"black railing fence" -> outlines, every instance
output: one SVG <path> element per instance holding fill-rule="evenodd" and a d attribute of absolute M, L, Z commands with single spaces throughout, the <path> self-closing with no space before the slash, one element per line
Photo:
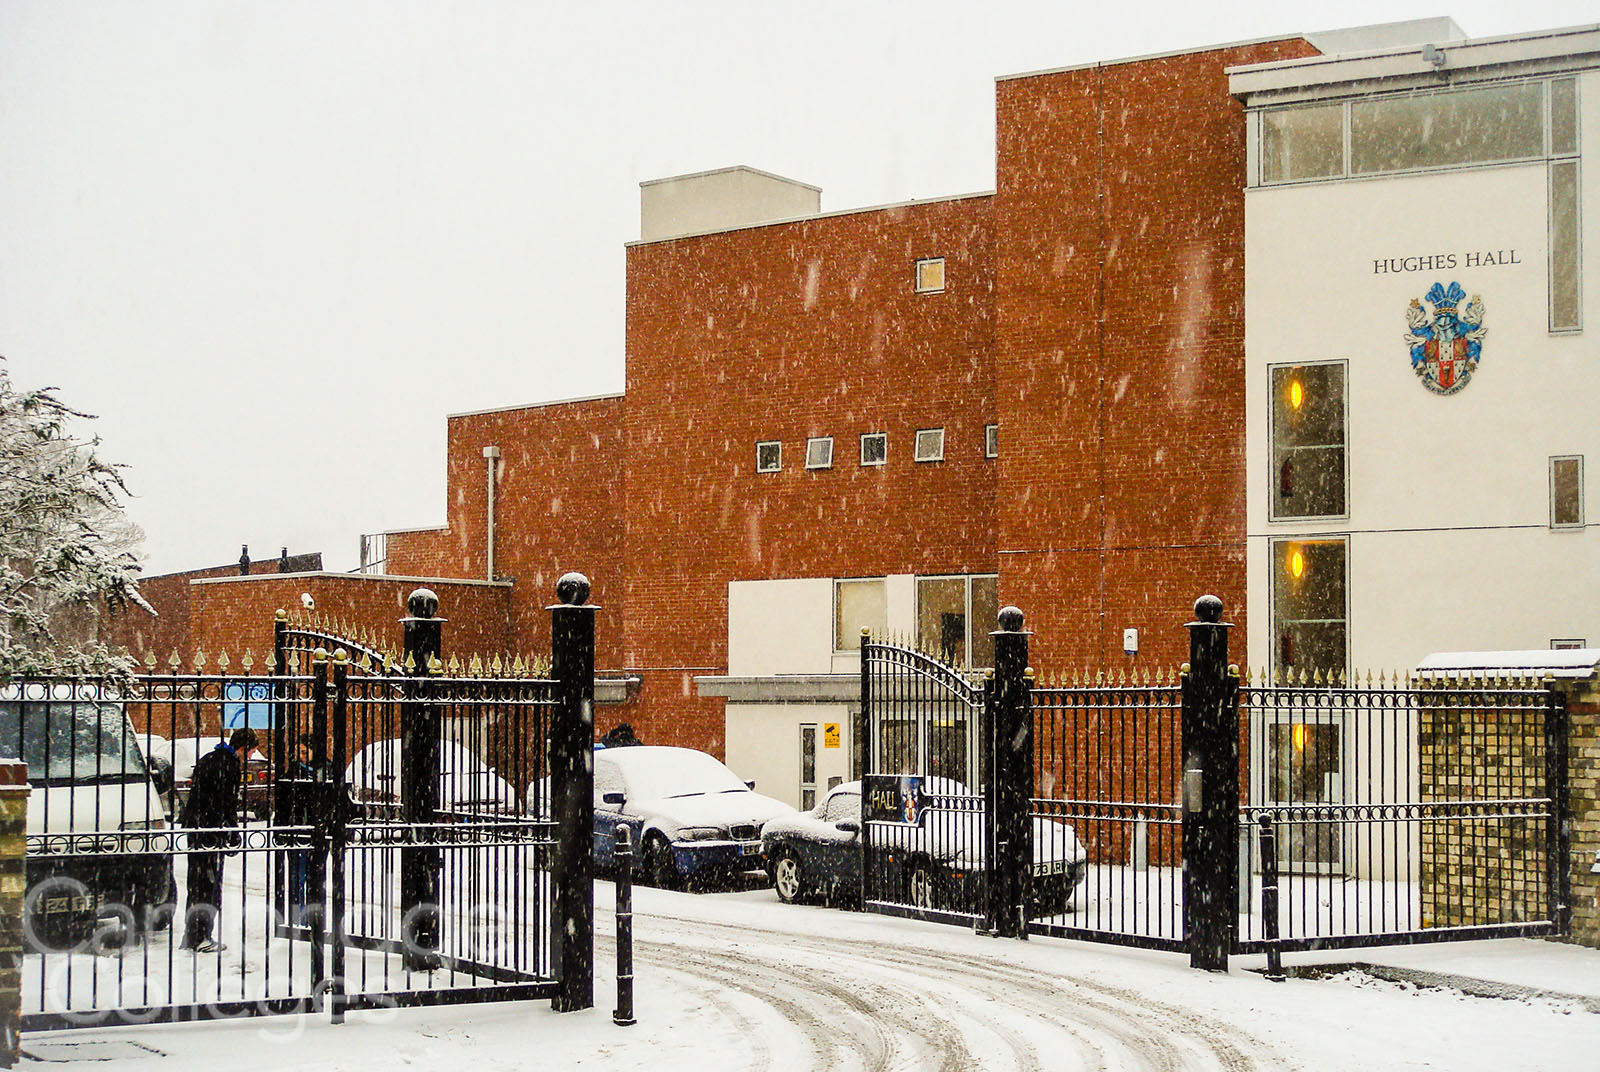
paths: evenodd
<path fill-rule="evenodd" d="M 1197 601 L 1189 664 L 1167 674 L 1033 679 L 1018 611 L 996 634 L 995 675 L 980 684 L 902 644 L 874 640 L 862 644 L 861 758 L 869 797 L 863 843 L 868 909 L 922 916 L 1005 932 L 1014 917 L 1036 933 L 1187 952 L 1196 967 L 1225 968 L 1228 955 L 1453 939 L 1564 933 L 1569 925 L 1566 723 L 1565 703 L 1553 683 L 1531 679 L 1244 679 L 1230 663 L 1220 600 Z M 1005 800 L 1026 798 L 1026 822 L 1010 818 Z M 1006 749 L 1024 743 L 1026 762 L 1010 766 Z M 1001 656 L 1008 644 L 1022 661 Z"/>
<path fill-rule="evenodd" d="M 1551 738 L 1564 738 L 1564 710 L 1556 693 L 1535 679 L 1430 682 L 1396 676 L 1358 687 L 1248 684 L 1239 700 L 1242 736 L 1248 743 L 1247 804 L 1241 811 L 1241 839 L 1251 872 L 1260 879 L 1259 839 L 1263 821 L 1272 824 L 1278 897 L 1277 942 L 1296 948 L 1351 946 L 1409 940 L 1557 933 L 1565 898 L 1554 862 L 1561 858 L 1560 779 L 1552 781 Z M 1260 907 L 1248 901 L 1241 919 L 1241 949 L 1260 949 L 1269 939 Z"/>
<path fill-rule="evenodd" d="M 1109 679 L 1102 674 L 1078 676 L 1077 684 L 1046 682 L 1032 691 L 1035 776 L 1034 816 L 1054 824 L 1058 841 L 1074 835 L 1087 854 L 1083 882 L 1067 912 L 1033 918 L 1033 928 L 1043 933 L 1092 939 L 1109 935 L 1119 942 L 1169 949 L 1182 948 L 1181 875 L 1183 829 L 1179 793 L 1182 763 L 1180 727 L 1181 691 L 1177 679 L 1131 681 L 1124 675 Z"/>
<path fill-rule="evenodd" d="M 580 740 L 581 700 L 592 693 L 592 656 L 558 658 L 570 680 L 550 676 L 552 661 L 490 660 L 442 672 L 436 604 L 414 599 L 406 652 L 398 657 L 328 630 L 292 625 L 280 611 L 273 654 L 232 664 L 227 657 L 115 679 L 18 679 L 0 687 L 0 754 L 27 762 L 32 789 L 28 810 L 22 999 L 25 1029 L 328 1009 L 337 1021 L 348 1008 L 545 996 L 570 1009 L 592 1005 L 592 938 L 583 921 L 557 928 L 556 903 L 589 904 L 591 830 L 558 826 L 556 800 L 588 799 L 593 779 L 582 761 L 559 763 L 551 742 Z M 572 620 L 560 635 L 592 652 L 593 612 L 582 596 L 551 610 Z"/>

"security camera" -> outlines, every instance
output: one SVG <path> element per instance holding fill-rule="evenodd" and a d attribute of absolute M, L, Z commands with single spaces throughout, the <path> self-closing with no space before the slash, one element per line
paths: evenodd
<path fill-rule="evenodd" d="M 315 601 L 313 597 L 310 593 L 302 593 L 300 598 L 304 609 L 310 611 L 315 609 Z"/>

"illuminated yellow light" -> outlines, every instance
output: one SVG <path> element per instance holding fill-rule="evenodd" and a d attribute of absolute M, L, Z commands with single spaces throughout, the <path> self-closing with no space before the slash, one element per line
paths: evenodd
<path fill-rule="evenodd" d="M 1292 408 L 1299 409 L 1304 401 L 1304 390 L 1301 382 L 1297 380 L 1293 380 L 1290 384 L 1289 389 L 1289 401 Z"/>
<path fill-rule="evenodd" d="M 1292 728 L 1292 738 L 1293 746 L 1296 751 L 1304 751 L 1307 739 L 1307 726 L 1304 724 L 1294 724 Z"/>
<path fill-rule="evenodd" d="M 1292 576 L 1297 579 L 1303 576 L 1305 569 L 1305 562 L 1304 557 L 1300 549 L 1296 548 L 1291 551 L 1289 562 L 1289 566 Z"/>

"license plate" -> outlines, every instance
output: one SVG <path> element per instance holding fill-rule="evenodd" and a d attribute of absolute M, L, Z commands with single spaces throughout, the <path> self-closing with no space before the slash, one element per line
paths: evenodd
<path fill-rule="evenodd" d="M 1034 864 L 1034 875 L 1048 875 L 1064 873 L 1068 870 L 1070 865 L 1068 861 L 1047 861 Z"/>
<path fill-rule="evenodd" d="M 759 855 L 761 848 L 760 842 L 750 842 L 740 844 L 740 854 L 743 856 Z"/>

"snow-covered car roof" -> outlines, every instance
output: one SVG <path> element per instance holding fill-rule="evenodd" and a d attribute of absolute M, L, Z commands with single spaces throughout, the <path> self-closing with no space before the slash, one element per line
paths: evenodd
<path fill-rule="evenodd" d="M 707 753 L 689 748 L 662 746 L 639 746 L 595 751 L 595 762 L 614 765 L 621 773 L 631 795 L 648 799 L 663 799 L 694 794 L 746 791 L 750 788 L 722 763 Z"/>
<path fill-rule="evenodd" d="M 439 774 L 442 804 L 489 801 L 504 806 L 517 807 L 516 792 L 509 783 L 491 771 L 479 756 L 459 741 L 443 739 L 439 741 Z M 346 781 L 358 792 L 376 791 L 392 795 L 398 794 L 401 766 L 401 740 L 393 738 L 371 743 L 360 750 L 346 769 Z"/>

